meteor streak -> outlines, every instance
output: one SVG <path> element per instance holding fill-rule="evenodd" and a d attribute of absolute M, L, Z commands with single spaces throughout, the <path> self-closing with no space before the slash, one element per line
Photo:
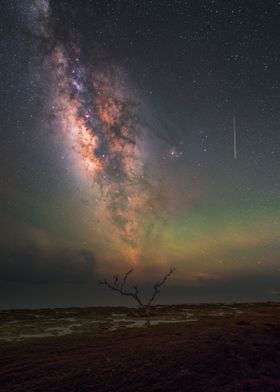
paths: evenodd
<path fill-rule="evenodd" d="M 236 161 L 237 157 L 237 145 L 236 141 L 237 143 L 236 134 L 236 117 L 234 112 L 233 123 L 233 146 L 234 158 Z"/>

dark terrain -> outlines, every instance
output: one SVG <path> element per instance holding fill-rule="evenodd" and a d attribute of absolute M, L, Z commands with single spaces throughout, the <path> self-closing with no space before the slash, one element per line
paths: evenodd
<path fill-rule="evenodd" d="M 187 305 L 164 307 L 156 307 L 150 321 L 157 320 L 152 326 L 131 328 L 133 320 L 146 322 L 137 309 L 119 308 L 102 308 L 23 311 L 4 311 L 0 313 L 2 339 L 0 343 L 0 391 L 5 392 L 13 392 L 92 391 L 96 392 L 115 391 L 130 391 L 219 392 L 236 391 L 273 392 L 280 391 L 280 304 L 276 303 L 260 304 L 208 305 Z M 70 334 L 61 336 L 32 337 L 30 328 L 36 336 L 35 326 L 41 333 L 45 322 L 51 331 L 50 323 L 62 325 L 76 322 L 75 327 L 68 328 Z M 24 330 L 25 334 L 19 335 L 20 330 Z M 9 334 L 11 327 L 14 332 Z"/>

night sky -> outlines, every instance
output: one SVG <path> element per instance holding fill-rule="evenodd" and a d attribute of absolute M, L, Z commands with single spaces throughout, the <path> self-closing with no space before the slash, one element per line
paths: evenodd
<path fill-rule="evenodd" d="M 98 279 L 124 273 L 132 266 L 134 273 L 130 282 L 137 281 L 144 292 L 171 267 L 177 268 L 157 299 L 163 303 L 279 300 L 280 202 L 280 1 L 266 0 L 204 0 L 2 0 L 0 14 L 0 251 L 0 304 L 1 308 L 114 304 L 128 303 L 97 286 Z"/>

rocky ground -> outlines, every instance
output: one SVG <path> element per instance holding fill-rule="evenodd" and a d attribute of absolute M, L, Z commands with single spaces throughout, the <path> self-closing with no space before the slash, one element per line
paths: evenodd
<path fill-rule="evenodd" d="M 280 303 L 267 303 L 266 304 L 198 305 L 163 306 L 154 308 L 149 327 L 145 318 L 137 309 L 119 308 L 56 309 L 5 311 L 0 312 L 0 390 L 4 392 L 45 391 L 85 391 L 103 392 L 112 391 L 164 391 L 189 392 L 248 391 L 261 392 L 280 391 Z"/>

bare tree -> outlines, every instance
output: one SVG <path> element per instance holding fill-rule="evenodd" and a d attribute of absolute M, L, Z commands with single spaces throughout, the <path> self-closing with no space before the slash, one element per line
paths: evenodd
<path fill-rule="evenodd" d="M 112 282 L 110 282 L 105 278 L 101 281 L 99 281 L 99 285 L 103 285 L 107 286 L 111 290 L 117 292 L 124 296 L 128 296 L 134 299 L 142 309 L 144 309 L 146 315 L 150 315 L 150 309 L 154 301 L 156 296 L 160 293 L 160 289 L 175 270 L 175 268 L 170 268 L 169 272 L 159 281 L 154 284 L 152 294 L 149 300 L 145 304 L 139 296 L 139 290 L 137 285 L 132 286 L 133 291 L 129 291 L 126 289 L 126 285 L 128 277 L 133 271 L 133 269 L 131 269 L 127 272 L 125 274 L 120 280 L 118 276 L 114 276 Z"/>

